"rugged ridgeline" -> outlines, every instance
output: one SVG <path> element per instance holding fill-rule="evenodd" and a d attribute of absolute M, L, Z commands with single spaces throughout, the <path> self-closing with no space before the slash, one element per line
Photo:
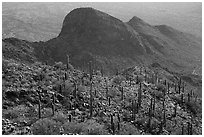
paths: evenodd
<path fill-rule="evenodd" d="M 115 74 L 117 70 L 121 71 L 122 69 L 137 65 L 148 66 L 157 66 L 158 68 L 166 70 L 180 77 L 187 82 L 196 87 L 198 87 L 201 95 L 201 57 L 202 53 L 200 40 L 189 34 L 183 33 L 170 27 L 165 25 L 153 26 L 145 22 L 137 17 L 133 17 L 129 22 L 125 23 L 103 12 L 90 8 L 81 8 L 71 11 L 65 18 L 59 36 L 46 42 L 30 42 L 13 38 L 3 39 L 3 58 L 11 58 L 31 63 L 39 61 L 49 64 L 53 64 L 60 61 L 66 64 L 66 55 L 69 54 L 69 59 L 75 68 L 88 72 L 88 62 L 92 61 L 94 65 L 94 70 L 102 70 L 106 74 Z"/>
<path fill-rule="evenodd" d="M 82 69 L 87 69 L 87 63 L 91 60 L 98 67 L 95 69 L 105 69 L 107 73 L 108 71 L 114 73 L 115 68 L 120 69 L 126 68 L 137 64 L 148 65 L 154 63 L 159 63 L 162 67 L 167 68 L 172 71 L 180 72 L 182 70 L 183 72 L 190 73 L 195 72 L 195 74 L 201 74 L 201 40 L 200 40 L 189 34 L 183 33 L 168 26 L 163 25 L 157 26 L 152 26 L 137 17 L 133 17 L 129 22 L 125 23 L 120 20 L 100 11 L 90 8 L 81 8 L 71 11 L 65 18 L 59 36 L 46 42 L 38 42 L 34 43 L 18 40 L 17 41 L 16 45 L 20 44 L 20 42 L 26 43 L 34 48 L 32 53 L 37 60 L 47 62 L 49 65 L 59 61 L 66 62 L 66 59 L 64 55 L 68 54 L 73 65 Z M 6 44 L 16 40 L 5 40 Z"/>
<path fill-rule="evenodd" d="M 23 134 L 46 135 L 55 135 L 57 134 L 74 135 L 78 134 L 83 135 L 116 135 L 147 135 L 151 134 L 168 135 L 166 134 L 181 135 L 202 134 L 202 100 L 196 93 L 196 89 L 178 77 L 168 72 L 168 71 L 138 66 L 133 67 L 121 72 L 117 72 L 117 74 L 111 77 L 105 77 L 103 73 L 93 71 L 93 63 L 89 62 L 89 73 L 85 73 L 73 68 L 67 56 L 67 64 L 57 63 L 52 66 L 47 65 L 37 62 L 31 64 L 9 59 L 3 58 L 2 63 L 2 134 L 25 135 Z"/>

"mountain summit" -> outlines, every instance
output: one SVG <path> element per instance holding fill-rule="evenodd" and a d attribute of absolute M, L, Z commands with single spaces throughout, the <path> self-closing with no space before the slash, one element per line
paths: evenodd
<path fill-rule="evenodd" d="M 73 65 L 81 68 L 88 66 L 86 64 L 90 61 L 95 62 L 96 69 L 100 69 L 102 67 L 107 70 L 112 70 L 116 68 L 120 69 L 135 65 L 135 64 L 148 65 L 156 62 L 167 68 L 173 71 L 179 71 L 183 70 L 191 72 L 195 69 L 191 66 L 201 66 L 201 41 L 197 39 L 192 35 L 184 33 L 165 25 L 153 26 L 147 23 L 141 19 L 135 16 L 128 22 L 126 23 L 108 14 L 92 8 L 77 8 L 72 11 L 65 17 L 60 34 L 57 37 L 46 42 L 41 42 L 33 44 L 35 48 L 35 55 L 38 59 L 52 64 L 57 61 L 66 62 L 66 55 L 68 54 Z"/>

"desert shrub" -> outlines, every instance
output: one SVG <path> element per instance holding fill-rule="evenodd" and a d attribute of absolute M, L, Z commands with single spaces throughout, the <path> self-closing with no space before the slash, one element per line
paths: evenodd
<path fill-rule="evenodd" d="M 118 135 L 139 135 L 140 133 L 138 129 L 133 125 L 130 124 L 126 122 L 122 122 L 121 124 L 120 122 L 120 132 L 119 130 Z"/>
<path fill-rule="evenodd" d="M 191 100 L 189 103 L 188 101 L 184 99 L 182 104 L 181 95 L 176 95 L 178 96 L 175 95 L 170 97 L 179 104 L 184 106 L 185 107 L 195 115 L 202 112 L 202 103 L 200 102 L 199 104 L 199 99 L 196 103 L 194 100 Z M 184 97 L 185 99 L 185 96 Z"/>
<path fill-rule="evenodd" d="M 65 123 L 67 121 L 67 117 L 66 116 L 63 112 L 59 111 L 58 112 L 57 111 L 52 119 L 57 122 Z"/>
<path fill-rule="evenodd" d="M 166 89 L 164 85 L 160 84 L 159 84 L 157 85 L 156 86 L 158 91 L 165 92 Z"/>
<path fill-rule="evenodd" d="M 103 135 L 108 134 L 108 133 L 107 129 L 106 131 L 103 125 L 101 125 L 94 120 L 88 120 L 84 123 L 68 122 L 66 122 L 63 126 L 65 135 L 66 134 L 76 134 L 91 135 Z"/>
<path fill-rule="evenodd" d="M 7 70 L 9 62 L 8 60 L 2 60 L 2 72 L 7 72 Z"/>
<path fill-rule="evenodd" d="M 42 62 L 35 62 L 34 61 L 33 66 L 42 66 Z"/>
<path fill-rule="evenodd" d="M 38 115 L 38 105 L 34 105 L 33 107 L 29 107 L 27 113 L 25 113 L 25 116 L 28 117 L 37 117 Z"/>
<path fill-rule="evenodd" d="M 125 78 L 123 76 L 119 75 L 117 76 L 116 76 L 112 79 L 112 83 L 116 85 L 120 85 L 122 81 L 125 81 Z"/>
<path fill-rule="evenodd" d="M 189 110 L 194 114 L 202 113 L 202 106 L 198 103 L 193 101 L 187 102 L 186 100 L 185 104 L 188 110 Z"/>
<path fill-rule="evenodd" d="M 26 113 L 28 108 L 26 106 L 22 105 L 19 105 L 12 108 L 10 108 L 8 109 L 3 111 L 3 117 L 4 117 L 8 119 L 14 119 L 22 116 L 24 116 L 22 115 Z"/>
<path fill-rule="evenodd" d="M 123 113 L 123 120 L 126 121 L 130 121 L 132 117 L 130 113 L 128 112 L 130 111 L 124 110 Z"/>
<path fill-rule="evenodd" d="M 58 69 L 62 69 L 63 67 L 63 63 L 61 62 L 55 62 L 54 67 Z"/>
<path fill-rule="evenodd" d="M 83 127 L 83 123 L 69 122 L 67 122 L 63 124 L 64 134 L 70 134 L 68 133 L 76 134 L 80 134 L 82 131 Z"/>
<path fill-rule="evenodd" d="M 69 63 L 68 66 L 69 70 L 73 71 L 74 69 L 73 65 Z"/>
<path fill-rule="evenodd" d="M 60 134 L 60 125 L 61 125 L 60 123 L 50 119 L 46 118 L 42 119 L 39 120 L 31 126 L 31 130 L 34 135 L 55 135 Z"/>
<path fill-rule="evenodd" d="M 68 80 L 66 80 L 65 83 L 65 88 L 62 94 L 65 96 L 69 96 L 72 92 L 74 90 L 73 83 L 72 83 Z"/>
<path fill-rule="evenodd" d="M 94 120 L 89 120 L 85 122 L 83 127 L 82 134 L 87 135 L 107 135 L 108 133 L 108 132 L 104 127 L 104 126 L 98 123 Z"/>
<path fill-rule="evenodd" d="M 155 98 L 160 99 L 164 97 L 164 96 L 163 92 L 157 90 L 153 90 L 152 92 L 151 90 L 151 95 L 157 97 Z"/>
<path fill-rule="evenodd" d="M 120 93 L 117 88 L 113 87 L 111 88 L 110 88 L 108 92 L 108 96 L 113 98 L 117 96 L 116 95 L 120 94 Z"/>
<path fill-rule="evenodd" d="M 47 117 L 52 115 L 52 109 L 50 108 L 41 108 L 41 116 L 43 117 Z"/>

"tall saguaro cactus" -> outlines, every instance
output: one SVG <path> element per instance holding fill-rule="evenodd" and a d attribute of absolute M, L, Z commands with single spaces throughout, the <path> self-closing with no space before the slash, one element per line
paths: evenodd
<path fill-rule="evenodd" d="M 71 119 L 72 115 L 70 113 L 68 117 L 69 121 L 70 123 L 71 121 Z"/>
<path fill-rule="evenodd" d="M 111 105 L 111 101 L 109 96 L 108 101 L 108 105 L 110 106 Z"/>
<path fill-rule="evenodd" d="M 177 93 L 177 86 L 175 82 L 174 86 L 175 84 L 175 93 Z"/>
<path fill-rule="evenodd" d="M 38 100 L 38 112 L 39 120 L 41 117 L 41 102 L 42 101 Z"/>
<path fill-rule="evenodd" d="M 39 120 L 41 117 L 41 98 L 40 91 L 38 91 L 38 112 Z"/>
<path fill-rule="evenodd" d="M 52 96 L 52 102 L 53 100 L 52 105 L 52 114 L 54 117 L 55 111 L 55 92 Z"/>
<path fill-rule="evenodd" d="M 152 112 L 153 110 L 152 114 L 154 117 L 155 113 L 155 109 L 156 99 L 156 95 L 154 93 L 153 100 L 153 105 Z"/>
<path fill-rule="evenodd" d="M 181 103 L 183 106 L 184 98 L 184 94 L 181 94 Z"/>
<path fill-rule="evenodd" d="M 138 92 L 138 105 L 139 109 L 141 106 L 142 98 L 141 100 L 142 96 L 142 89 L 141 88 L 142 86 L 140 81 L 140 86 Z"/>
<path fill-rule="evenodd" d="M 171 84 L 167 83 L 167 94 L 169 94 L 169 89 L 170 85 Z"/>
<path fill-rule="evenodd" d="M 174 112 L 173 116 L 176 117 L 177 113 L 177 102 L 174 107 Z"/>
<path fill-rule="evenodd" d="M 77 84 L 78 83 L 74 82 L 74 88 L 73 95 L 76 100 L 77 90 Z"/>
<path fill-rule="evenodd" d="M 185 90 L 185 83 L 183 82 L 182 91 L 184 94 Z"/>
<path fill-rule="evenodd" d="M 90 106 L 89 104 L 90 117 L 92 117 L 93 111 L 93 101 L 92 88 L 92 83 L 91 81 L 90 90 Z"/>
<path fill-rule="evenodd" d="M 108 81 L 109 80 L 105 79 L 106 85 L 106 99 L 108 99 Z"/>
<path fill-rule="evenodd" d="M 67 77 L 67 73 L 65 71 L 65 78 L 64 76 L 65 82 L 68 78 Z"/>
<path fill-rule="evenodd" d="M 115 134 L 115 129 L 113 119 L 113 114 L 110 115 L 111 119 L 111 129 L 113 134 Z"/>
<path fill-rule="evenodd" d="M 164 109 L 163 112 L 164 110 L 163 115 L 163 126 L 166 127 L 166 109 L 164 107 Z"/>
<path fill-rule="evenodd" d="M 179 92 L 180 95 L 181 92 L 181 78 L 179 78 L 178 88 Z"/>
<path fill-rule="evenodd" d="M 60 83 L 59 88 L 59 92 L 61 95 L 62 91 L 62 85 Z"/>
<path fill-rule="evenodd" d="M 90 81 L 92 81 L 93 71 L 92 61 L 90 61 L 89 64 L 89 71 L 90 77 Z"/>
<path fill-rule="evenodd" d="M 181 131 L 182 133 L 180 134 L 184 135 L 184 124 L 182 124 L 182 128 Z"/>
<path fill-rule="evenodd" d="M 101 68 L 101 75 L 103 78 L 104 75 L 104 71 L 102 66 Z"/>
<path fill-rule="evenodd" d="M 133 122 L 135 120 L 136 110 L 135 105 L 136 107 L 136 101 L 134 100 L 132 100 L 132 116 Z"/>
<path fill-rule="evenodd" d="M 120 88 L 121 92 L 121 100 L 123 100 L 124 96 L 123 98 L 124 94 L 123 96 L 124 92 L 123 87 Z"/>
<path fill-rule="evenodd" d="M 92 86 L 93 83 L 92 82 L 93 70 L 92 63 L 90 60 L 89 64 L 89 68 L 90 78 L 90 106 L 89 104 L 90 117 L 92 117 L 93 111 L 93 99 L 92 90 L 93 86 L 92 88 L 93 84 Z"/>
<path fill-rule="evenodd" d="M 69 55 L 67 53 L 67 71 L 69 68 Z"/>
<path fill-rule="evenodd" d="M 192 101 L 191 100 L 191 97 L 189 92 L 187 95 L 188 95 L 188 102 Z"/>

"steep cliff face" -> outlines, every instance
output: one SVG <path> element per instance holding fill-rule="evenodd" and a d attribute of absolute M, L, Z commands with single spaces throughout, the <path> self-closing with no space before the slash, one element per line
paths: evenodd
<path fill-rule="evenodd" d="M 104 56 L 108 55 L 113 56 L 128 56 L 130 57 L 136 54 L 140 55 L 145 53 L 143 48 L 140 44 L 139 41 L 134 33 L 128 30 L 128 26 L 126 24 L 119 20 L 107 14 L 91 8 L 79 8 L 81 9 L 76 9 L 71 12 L 65 17 L 62 28 L 60 35 L 59 33 L 59 38 L 63 39 L 65 41 L 69 42 L 72 48 L 76 50 L 85 51 L 89 52 L 93 54 Z"/>

